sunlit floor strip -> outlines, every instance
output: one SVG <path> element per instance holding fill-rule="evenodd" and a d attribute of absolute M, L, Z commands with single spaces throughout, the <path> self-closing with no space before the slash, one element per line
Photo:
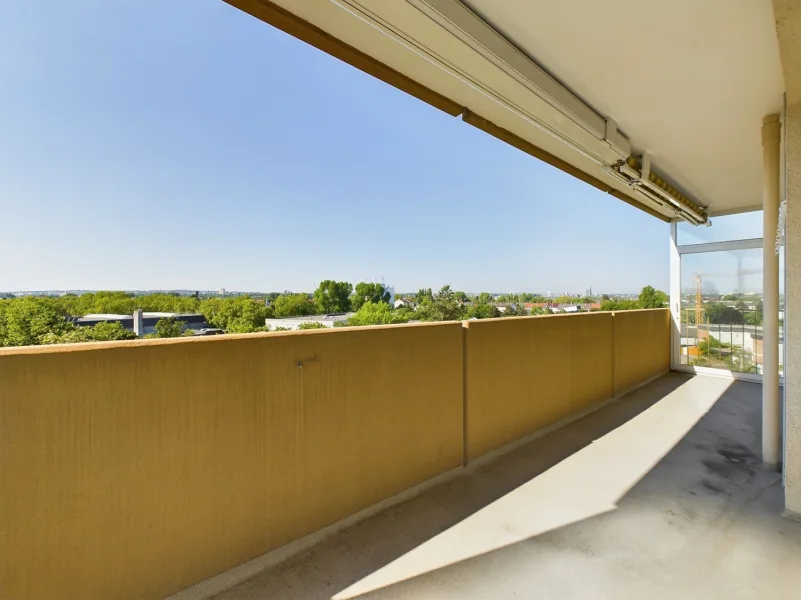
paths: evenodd
<path fill-rule="evenodd" d="M 347 600 L 537 536 L 547 532 L 615 509 L 618 501 L 650 471 L 696 424 L 715 404 L 733 382 L 727 379 L 695 377 L 634 418 L 558 464 L 449 529 L 333 596 L 334 600 Z"/>

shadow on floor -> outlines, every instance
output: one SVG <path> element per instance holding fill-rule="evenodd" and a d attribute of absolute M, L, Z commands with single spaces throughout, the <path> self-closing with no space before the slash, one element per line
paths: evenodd
<path fill-rule="evenodd" d="M 672 373 L 593 414 L 454 479 L 337 534 L 310 549 L 217 596 L 217 600 L 237 600 L 361 598 L 496 598 L 527 596 L 534 585 L 539 591 L 536 597 L 598 597 L 599 586 L 607 585 L 613 597 L 626 597 L 634 588 L 627 579 L 690 547 L 716 521 L 776 482 L 776 476 L 758 471 L 755 442 L 759 426 L 759 385 Z M 639 593 L 655 597 L 649 582 Z"/>
<path fill-rule="evenodd" d="M 783 499 L 779 474 L 762 470 L 759 463 L 760 385 L 697 376 L 612 432 L 497 501 L 333 597 L 380 600 L 468 598 L 631 599 L 716 598 L 736 599 L 796 597 L 801 581 L 801 524 L 781 518 Z M 561 487 L 563 503 L 573 509 L 591 507 L 584 518 L 542 530 L 538 511 L 544 496 Z M 594 504 L 599 495 L 604 503 L 610 488 L 622 494 L 607 511 Z M 673 446 L 648 469 L 643 469 L 672 438 Z M 632 474 L 642 471 L 642 476 L 627 488 Z M 577 469 L 586 484 L 575 487 Z M 587 467 L 607 464 L 600 474 Z M 551 504 L 548 512 L 558 512 L 561 507 Z M 536 487 L 548 478 L 548 485 Z"/>

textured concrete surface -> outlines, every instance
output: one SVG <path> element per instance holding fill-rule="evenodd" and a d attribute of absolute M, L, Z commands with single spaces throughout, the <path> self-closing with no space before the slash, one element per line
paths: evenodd
<path fill-rule="evenodd" d="M 463 464 L 463 327 L 457 323 L 281 332 L 200 339 L 150 340 L 0 349 L 0 600 L 151 600 L 167 596 L 318 530 Z"/>
<path fill-rule="evenodd" d="M 466 419 L 465 430 L 466 454 L 468 462 L 530 435 L 572 415 L 581 413 L 614 396 L 614 365 L 613 346 L 616 316 L 610 312 L 552 315 L 535 318 L 485 319 L 466 322 L 465 367 Z M 642 338 L 651 352 L 659 353 L 659 337 L 652 341 L 645 333 Z M 660 369 L 643 375 L 641 382 L 653 377 L 666 369 L 666 365 Z M 629 348 L 628 356 L 636 354 L 640 349 L 636 345 Z M 582 377 L 576 377 L 576 365 L 582 365 Z M 642 320 L 647 320 L 647 315 L 640 315 Z M 669 330 L 665 319 L 665 331 Z"/>
<path fill-rule="evenodd" d="M 793 598 L 801 585 L 801 524 L 782 518 L 783 496 L 778 475 L 761 470 L 759 463 L 760 387 L 755 384 L 671 373 L 582 420 L 531 443 L 369 519 L 217 596 L 217 600 L 245 600 L 359 598 L 383 599 L 546 598 Z"/>
<path fill-rule="evenodd" d="M 785 460 L 787 495 L 787 509 L 801 514 L 801 376 L 801 282 L 801 6 L 797 0 L 773 0 L 773 5 L 786 92 L 785 135 L 785 195 L 787 202 L 787 211 L 785 225 L 786 259 L 786 304 L 787 352 L 785 368 L 787 385 L 786 392 L 786 433 Z"/>
<path fill-rule="evenodd" d="M 787 377 L 786 402 L 786 421 L 787 441 L 784 456 L 788 488 L 787 505 L 789 509 L 801 513 L 801 376 L 801 292 L 801 102 L 788 106 L 786 114 L 786 145 L 785 149 L 787 214 L 785 223 L 787 291 L 786 295 L 787 339 L 786 373 Z"/>
<path fill-rule="evenodd" d="M 785 224 L 786 254 L 786 325 L 787 329 L 786 362 L 786 428 L 785 465 L 788 490 L 787 497 L 787 508 L 801 514 L 801 237 L 801 102 L 788 106 L 786 114 L 786 145 L 785 149 L 787 214 Z M 801 73 L 795 76 L 801 79 Z"/>

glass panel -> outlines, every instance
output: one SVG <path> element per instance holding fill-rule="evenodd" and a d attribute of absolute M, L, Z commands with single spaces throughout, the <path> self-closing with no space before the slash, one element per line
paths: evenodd
<path fill-rule="evenodd" d="M 684 221 L 677 224 L 677 245 L 686 245 L 747 239 L 762 238 L 763 234 L 762 228 L 763 214 L 761 210 L 745 213 L 711 218 L 712 226 L 694 226 Z"/>
<path fill-rule="evenodd" d="M 680 350 L 681 364 L 708 367 L 748 373 L 762 373 L 762 248 L 744 250 L 726 251 L 681 255 L 681 331 Z"/>

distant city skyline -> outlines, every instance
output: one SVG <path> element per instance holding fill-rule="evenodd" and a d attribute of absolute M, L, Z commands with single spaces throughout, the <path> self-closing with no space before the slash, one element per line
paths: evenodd
<path fill-rule="evenodd" d="M 218 0 L 197 0 L 189 12 L 182 4 L 152 0 L 120 4 L 94 0 L 77 0 L 67 3 L 5 3 L 0 8 L 1 61 L 0 188 L 3 234 L 0 238 L 0 289 L 167 289 L 310 290 L 323 278 L 358 282 L 367 274 L 378 274 L 398 291 L 449 285 L 458 290 L 604 290 L 638 290 L 647 285 L 668 288 L 668 225 L 284 34 Z"/>
<path fill-rule="evenodd" d="M 191 294 L 197 292 L 201 294 L 229 294 L 233 295 L 248 294 L 295 293 L 312 293 L 316 286 L 305 289 L 238 290 L 212 289 L 157 288 L 151 289 L 108 289 L 104 288 L 92 289 L 36 289 L 0 290 L 0 294 L 59 294 L 70 293 L 79 294 L 106 291 L 122 292 L 138 294 L 155 293 L 168 293 Z M 450 286 L 455 291 L 460 291 L 470 295 L 477 295 L 484 292 L 496 295 L 521 294 L 526 293 L 550 297 L 556 297 L 564 295 L 580 296 L 622 295 L 637 294 L 642 290 L 614 291 L 560 291 L 531 289 L 509 290 L 493 290 L 489 289 L 475 290 L 465 290 Z M 421 286 L 413 289 L 395 290 L 395 294 L 412 294 L 421 289 L 431 288 L 435 294 L 442 286 Z"/>

